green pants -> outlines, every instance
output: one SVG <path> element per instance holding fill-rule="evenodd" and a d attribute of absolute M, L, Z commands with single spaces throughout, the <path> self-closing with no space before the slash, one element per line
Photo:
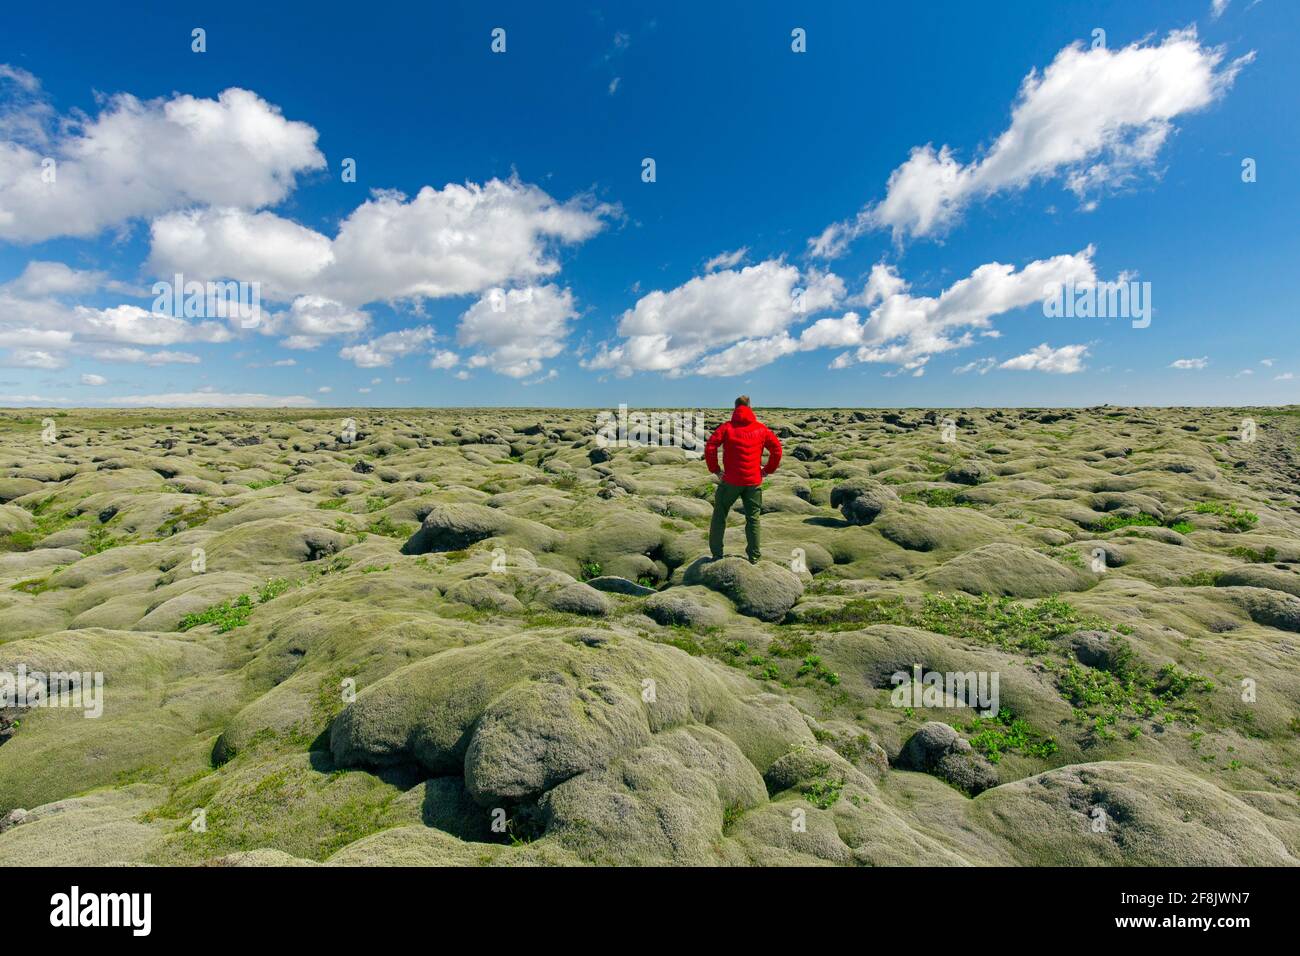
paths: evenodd
<path fill-rule="evenodd" d="M 736 486 L 720 481 L 715 492 L 714 507 L 710 528 L 709 544 L 712 556 L 716 559 L 722 558 L 724 551 L 724 538 L 728 513 L 738 498 L 742 500 L 745 522 L 746 552 L 750 561 L 755 562 L 760 559 L 760 529 L 759 524 L 762 505 L 762 486 Z"/>

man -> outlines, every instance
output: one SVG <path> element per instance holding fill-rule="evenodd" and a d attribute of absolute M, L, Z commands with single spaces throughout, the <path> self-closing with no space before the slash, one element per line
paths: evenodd
<path fill-rule="evenodd" d="M 750 407 L 750 397 L 742 395 L 736 399 L 732 418 L 718 427 L 707 442 L 704 453 L 706 464 L 712 475 L 722 474 L 716 491 L 709 539 L 711 554 L 715 560 L 723 557 L 723 545 L 728 513 L 738 498 L 742 501 L 745 520 L 746 551 L 750 564 L 757 564 L 761 554 L 759 524 L 762 503 L 761 484 L 764 477 L 776 471 L 782 456 L 782 447 L 776 435 L 756 418 Z M 719 469 L 718 448 L 723 448 L 725 470 Z M 762 456 L 765 448 L 768 453 L 767 463 L 763 467 Z"/>

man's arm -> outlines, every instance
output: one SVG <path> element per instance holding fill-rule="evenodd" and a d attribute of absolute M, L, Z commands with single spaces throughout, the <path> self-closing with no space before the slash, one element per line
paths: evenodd
<path fill-rule="evenodd" d="M 770 475 L 776 471 L 782 458 L 783 450 L 778 437 L 768 428 L 764 437 L 764 446 L 768 452 L 767 463 L 763 469 L 764 476 Z"/>
<path fill-rule="evenodd" d="M 718 449 L 722 442 L 727 425 L 725 421 L 714 431 L 706 444 L 704 452 L 705 461 L 709 472 L 716 475 L 721 471 L 718 460 Z"/>

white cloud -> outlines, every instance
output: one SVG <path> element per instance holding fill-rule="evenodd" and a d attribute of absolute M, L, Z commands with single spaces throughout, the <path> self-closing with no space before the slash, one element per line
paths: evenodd
<path fill-rule="evenodd" d="M 429 363 L 430 369 L 449 369 L 459 364 L 460 358 L 458 354 L 449 350 L 440 350 L 433 353 Z M 399 378 L 395 380 L 401 382 L 405 380 Z"/>
<path fill-rule="evenodd" d="M 1217 19 L 1223 15 L 1229 5 L 1230 0 L 1211 0 L 1211 14 L 1212 18 Z"/>
<path fill-rule="evenodd" d="M 49 296 L 83 294 L 93 292 L 105 283 L 105 273 L 74 269 L 61 262 L 32 260 L 28 262 L 20 276 L 3 286 L 15 295 L 27 299 L 44 298 Z"/>
<path fill-rule="evenodd" d="M 568 322 L 576 317 L 572 292 L 552 285 L 544 285 L 508 290 L 492 288 L 461 316 L 457 334 L 458 344 L 476 351 L 465 361 L 472 367 L 487 367 L 507 377 L 520 378 L 535 375 L 541 370 L 543 361 L 561 353 L 569 328 Z"/>
<path fill-rule="evenodd" d="M 272 362 L 272 367 L 291 367 L 296 366 L 297 363 L 295 359 L 290 358 L 286 359 L 283 359 Z"/>
<path fill-rule="evenodd" d="M 706 273 L 720 269 L 732 269 L 743 261 L 750 248 L 746 246 L 733 251 L 721 253 L 709 259 L 705 264 L 704 269 Z"/>
<path fill-rule="evenodd" d="M 1201 357 L 1199 358 L 1191 358 L 1179 359 L 1172 362 L 1169 367 L 1177 369 L 1191 369 L 1195 370 L 1204 369 L 1209 364 L 1208 357 Z"/>
<path fill-rule="evenodd" d="M 786 329 L 802 316 L 829 309 L 844 297 L 843 281 L 836 275 L 813 271 L 803 275 L 796 267 L 779 260 L 768 260 L 742 269 L 713 272 L 693 279 L 669 291 L 654 291 L 640 298 L 619 320 L 618 332 L 625 340 L 614 347 L 602 346 L 597 355 L 583 364 L 586 368 L 616 370 L 620 375 L 640 371 L 660 371 L 675 375 L 685 372 L 716 349 L 747 340 L 760 340 L 755 346 L 743 346 L 739 352 L 710 360 L 705 367 L 730 369 L 744 363 L 742 353 L 784 354 Z M 710 374 L 735 374 L 730 370 Z"/>
<path fill-rule="evenodd" d="M 363 343 L 342 348 L 338 355 L 361 368 L 385 367 L 391 365 L 394 359 L 406 356 L 420 351 L 435 338 L 435 330 L 430 326 L 421 326 L 387 333 Z"/>
<path fill-rule="evenodd" d="M 261 296 L 278 301 L 290 300 L 296 293 L 314 288 L 324 271 L 335 262 L 330 240 L 326 236 L 270 212 L 252 212 L 237 208 L 223 207 L 169 212 L 151 223 L 151 251 L 149 264 L 155 273 L 166 278 L 179 271 L 189 279 L 233 278 L 261 282 Z"/>
<path fill-rule="evenodd" d="M 494 286 L 523 284 L 559 273 L 554 246 L 582 242 L 599 232 L 617 209 L 580 197 L 561 203 L 536 186 L 515 179 L 448 185 L 441 190 L 426 186 L 412 199 L 393 191 L 377 191 L 343 221 L 333 239 L 269 213 L 256 214 L 234 209 L 179 213 L 162 218 L 154 228 L 150 264 L 160 275 L 178 271 L 197 279 L 228 278 L 262 282 L 264 296 L 282 299 L 298 294 L 321 295 L 353 307 L 372 302 L 461 296 L 480 293 Z"/>
<path fill-rule="evenodd" d="M 99 360 L 154 366 L 169 364 L 199 364 L 200 358 L 196 355 L 184 352 L 165 350 L 150 352 L 137 348 L 119 347 L 98 350 L 94 355 Z"/>
<path fill-rule="evenodd" d="M 1260 360 L 1260 364 L 1270 368 L 1274 364 L 1275 360 L 1271 358 L 1268 358 Z"/>
<path fill-rule="evenodd" d="M 281 344 L 288 348 L 299 350 L 315 349 L 331 338 L 337 336 L 351 337 L 369 331 L 372 319 L 367 312 L 346 306 L 334 300 L 316 295 L 297 296 L 285 312 L 264 314 L 257 328 L 262 334 L 283 336 Z"/>
<path fill-rule="evenodd" d="M 22 348 L 16 348 L 9 352 L 2 364 L 13 367 L 50 370 L 62 368 L 66 365 L 66 360 L 61 354 L 40 349 Z"/>
<path fill-rule="evenodd" d="M 981 358 L 954 368 L 953 374 L 965 374 L 973 371 L 981 375 L 987 374 L 991 369 L 997 365 L 996 359 L 990 358 Z"/>
<path fill-rule="evenodd" d="M 802 333 L 809 347 L 834 344 L 832 333 L 857 349 L 837 356 L 831 367 L 842 368 L 858 362 L 879 362 L 895 364 L 914 372 L 934 354 L 965 347 L 974 341 L 973 332 L 988 332 L 993 316 L 1040 303 L 1049 291 L 1071 280 L 1077 283 L 1096 281 L 1092 246 L 1079 252 L 1035 261 L 1017 271 L 1013 266 L 994 262 L 979 266 L 967 277 L 955 282 L 936 297 L 914 296 L 893 267 L 878 263 L 873 269 L 862 301 L 876 303 L 867 320 L 858 326 L 851 312 L 835 328 L 816 322 Z"/>
<path fill-rule="evenodd" d="M 133 406 L 156 407 L 305 407 L 317 404 L 313 399 L 299 395 L 278 396 L 258 393 L 227 393 L 206 389 L 189 392 L 125 396 L 106 399 L 107 403 Z"/>
<path fill-rule="evenodd" d="M 322 386 L 316 390 L 321 394 L 327 394 L 333 391 L 332 386 Z"/>
<path fill-rule="evenodd" d="M 1121 49 L 1087 48 L 1080 42 L 1064 48 L 1041 74 L 1034 69 L 1024 80 L 1013 108 L 1010 125 L 980 157 L 964 165 L 949 146 L 920 145 L 890 175 L 884 199 L 861 210 L 854 220 L 834 224 L 808 242 L 811 254 L 828 259 L 843 254 L 850 242 L 870 228 L 891 228 L 896 239 L 941 233 L 955 222 L 970 202 L 1009 190 L 1019 190 L 1036 181 L 1061 177 L 1082 202 L 1104 189 L 1124 186 L 1140 170 L 1150 165 L 1174 128 L 1175 117 L 1206 107 L 1224 94 L 1252 53 L 1224 65 L 1224 50 L 1200 45 L 1194 29 L 1174 31 L 1158 44 L 1134 43 Z"/>
<path fill-rule="evenodd" d="M 1274 381 L 1289 381 L 1294 379 L 1294 374 L 1289 372 L 1274 376 Z"/>
<path fill-rule="evenodd" d="M 294 187 L 297 174 L 325 166 L 325 159 L 316 147 L 317 132 L 305 123 L 286 120 L 277 108 L 246 89 L 229 88 L 214 100 L 182 95 L 144 101 L 123 92 L 109 98 L 97 117 L 47 115 L 43 128 L 0 121 L 0 238 L 33 243 L 57 236 L 93 237 L 107 227 L 193 205 L 259 208 L 281 202 Z M 55 183 L 42 181 L 42 160 L 49 155 L 57 161 Z"/>
<path fill-rule="evenodd" d="M 1000 368 L 1015 370 L 1035 370 L 1052 373 L 1071 374 L 1083 371 L 1085 367 L 1082 363 L 1082 359 L 1088 356 L 1088 347 L 1081 344 L 1064 346 L 1053 349 L 1044 342 L 1026 353 L 1001 363 Z"/>
<path fill-rule="evenodd" d="M 92 373 L 83 373 L 80 377 L 80 384 L 87 386 L 102 386 L 108 384 L 108 379 L 104 376 Z"/>

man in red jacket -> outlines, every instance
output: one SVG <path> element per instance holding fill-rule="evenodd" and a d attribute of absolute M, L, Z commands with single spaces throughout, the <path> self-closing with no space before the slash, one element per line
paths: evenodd
<path fill-rule="evenodd" d="M 723 546 L 727 515 L 737 499 L 741 500 L 745 518 L 746 552 L 750 563 L 757 563 L 760 557 L 760 539 L 759 522 L 762 503 L 761 484 L 764 477 L 776 471 L 782 456 L 782 447 L 776 435 L 756 418 L 750 407 L 749 396 L 741 396 L 736 399 L 732 418 L 716 429 L 705 446 L 704 455 L 707 467 L 712 474 L 721 474 L 721 480 L 716 490 L 709 539 L 711 554 L 715 560 L 723 557 Z M 725 470 L 719 469 L 718 448 L 723 448 Z M 765 448 L 768 452 L 767 464 L 763 466 L 761 457 Z"/>

